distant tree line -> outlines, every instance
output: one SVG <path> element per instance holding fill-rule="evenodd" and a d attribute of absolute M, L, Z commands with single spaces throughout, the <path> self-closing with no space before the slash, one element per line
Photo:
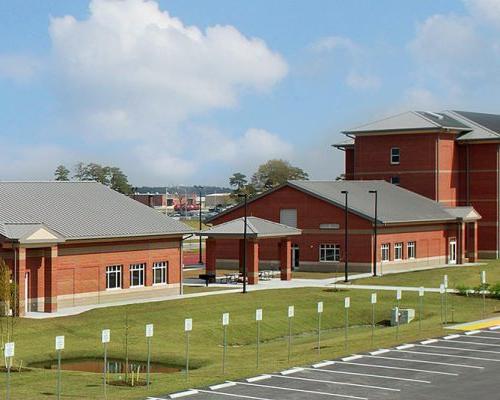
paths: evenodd
<path fill-rule="evenodd" d="M 250 197 L 283 184 L 290 180 L 305 180 L 309 179 L 308 173 L 297 167 L 291 165 L 288 161 L 279 159 L 272 159 L 259 166 L 257 170 L 252 176 L 249 181 L 246 175 L 240 172 L 234 173 L 229 179 L 229 183 L 232 188 L 232 197 L 236 199 L 240 194 L 246 194 Z"/>
<path fill-rule="evenodd" d="M 68 181 L 71 179 L 78 181 L 97 181 L 109 187 L 114 190 L 127 195 L 133 193 L 133 188 L 129 183 L 127 177 L 120 168 L 111 166 L 105 166 L 95 163 L 87 163 L 79 162 L 74 167 L 72 173 L 65 165 L 59 165 L 56 169 L 54 173 L 55 180 L 60 181 Z"/>

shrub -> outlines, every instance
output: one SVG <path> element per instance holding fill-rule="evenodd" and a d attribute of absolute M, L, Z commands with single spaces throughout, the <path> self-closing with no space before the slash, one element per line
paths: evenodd
<path fill-rule="evenodd" d="M 491 297 L 496 299 L 500 299 L 500 282 L 497 282 L 489 287 L 490 294 L 488 295 Z"/>
<path fill-rule="evenodd" d="M 459 284 L 461 285 L 457 285 L 456 288 L 458 292 L 458 294 L 464 296 L 468 296 L 471 291 L 472 293 L 472 291 L 471 287 L 465 285 Z"/>

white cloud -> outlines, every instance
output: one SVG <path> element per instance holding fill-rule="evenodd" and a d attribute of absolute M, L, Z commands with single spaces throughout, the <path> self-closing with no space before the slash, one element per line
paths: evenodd
<path fill-rule="evenodd" d="M 0 79 L 10 79 L 17 82 L 24 83 L 32 79 L 41 67 L 41 61 L 29 55 L 5 53 L 0 55 Z"/>
<path fill-rule="evenodd" d="M 341 36 L 328 36 L 319 39 L 311 45 L 312 49 L 317 52 L 326 52 L 339 49 L 343 49 L 351 51 L 355 51 L 359 50 L 358 44 L 356 44 L 349 38 Z"/>
<path fill-rule="evenodd" d="M 490 23 L 500 17 L 500 0 L 465 0 L 467 13 L 463 15 L 451 14 L 437 14 L 429 17 L 417 26 L 415 37 L 409 44 L 408 48 L 415 62 L 415 78 L 411 88 L 405 94 L 406 100 L 414 100 L 417 105 L 427 98 L 430 107 L 445 108 L 457 107 L 488 111 L 498 110 L 500 104 L 497 93 L 500 89 L 500 37 L 498 33 L 498 24 Z"/>
<path fill-rule="evenodd" d="M 495 24 L 496 28 L 500 28 L 500 1 L 496 0 L 465 0 L 465 3 L 472 15 L 479 19 Z"/>
<path fill-rule="evenodd" d="M 346 78 L 346 83 L 351 87 L 355 89 L 365 90 L 366 89 L 376 89 L 380 87 L 381 83 L 380 79 L 377 76 L 368 74 L 362 74 L 353 70 L 349 72 Z"/>
<path fill-rule="evenodd" d="M 250 92 L 264 94 L 286 76 L 289 68 L 282 56 L 271 50 L 262 39 L 246 37 L 233 26 L 214 25 L 204 29 L 194 26 L 188 26 L 159 7 L 156 1 L 144 0 L 92 0 L 89 7 L 90 13 L 86 20 L 78 20 L 72 16 L 51 18 L 49 30 L 53 49 L 53 65 L 56 76 L 56 90 L 68 118 L 67 125 L 75 127 L 74 132 L 92 140 L 106 140 L 110 143 L 129 142 L 140 154 L 137 158 L 144 173 L 170 175 L 169 163 L 187 176 L 192 175 L 215 156 L 206 152 L 197 160 L 192 160 L 192 140 L 184 127 L 194 118 L 205 115 L 213 110 L 233 108 L 238 104 L 239 97 Z M 216 153 L 229 147 L 234 154 L 241 151 L 231 142 L 235 139 L 217 133 L 216 138 L 209 138 L 212 133 L 206 132 L 206 142 L 217 140 L 219 145 L 214 147 Z"/>

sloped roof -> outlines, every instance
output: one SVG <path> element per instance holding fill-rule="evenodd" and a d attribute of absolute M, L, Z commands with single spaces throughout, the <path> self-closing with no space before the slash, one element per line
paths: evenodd
<path fill-rule="evenodd" d="M 474 221 L 480 219 L 481 217 L 473 207 L 469 206 L 464 206 L 460 207 L 444 207 L 444 210 L 450 214 L 464 221 Z"/>
<path fill-rule="evenodd" d="M 293 180 L 261 194 L 248 201 L 252 202 L 259 199 L 285 186 L 288 186 L 309 194 L 339 207 L 345 207 L 345 196 L 342 191 L 348 191 L 348 205 L 349 211 L 367 219 L 374 219 L 374 196 L 368 192 L 376 189 L 378 193 L 378 210 L 377 221 L 381 224 L 417 223 L 437 221 L 446 222 L 461 221 L 466 212 L 470 221 L 481 217 L 472 207 L 461 207 L 453 208 L 445 207 L 437 202 L 413 192 L 381 180 L 371 180 L 357 181 L 353 180 L 341 181 L 323 181 Z M 209 221 L 217 220 L 219 216 L 228 214 L 243 205 L 239 204 L 213 217 Z M 454 214 L 449 210 L 464 209 Z M 472 209 L 476 217 L 471 214 Z"/>
<path fill-rule="evenodd" d="M 443 113 L 434 113 L 422 111 L 409 111 L 372 122 L 344 131 L 343 133 L 352 135 L 374 132 L 387 131 L 426 130 L 446 128 L 464 131 L 471 130 L 468 126 L 450 116 Z"/>
<path fill-rule="evenodd" d="M 459 136 L 457 140 L 463 142 L 477 140 L 496 140 L 500 139 L 500 115 L 488 114 L 471 112 L 457 111 L 446 111 L 447 114 L 469 126 L 472 130 Z"/>
<path fill-rule="evenodd" d="M 253 216 L 247 216 L 247 236 L 257 238 L 283 237 L 301 234 L 301 230 L 289 226 Z M 199 233 L 204 236 L 215 237 L 243 237 L 244 233 L 244 216 L 210 228 Z"/>
<path fill-rule="evenodd" d="M 99 183 L 90 181 L 80 182 L 67 182 L 48 181 L 44 182 L 0 182 L 0 234 L 10 239 L 18 239 L 36 226 L 42 225 L 68 240 L 181 234 L 194 232 L 189 227 Z"/>
<path fill-rule="evenodd" d="M 289 185 L 312 194 L 338 206 L 344 207 L 345 201 L 345 195 L 341 191 L 348 191 L 348 207 L 351 212 L 370 219 L 374 219 L 374 199 L 369 190 L 378 190 L 378 221 L 383 224 L 411 222 L 444 221 L 456 220 L 456 216 L 447 213 L 439 203 L 418 194 L 381 180 L 372 181 L 290 181 Z"/>

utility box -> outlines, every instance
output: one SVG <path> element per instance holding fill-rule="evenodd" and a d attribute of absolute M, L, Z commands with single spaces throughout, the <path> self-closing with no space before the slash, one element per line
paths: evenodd
<path fill-rule="evenodd" d="M 413 320 L 415 319 L 415 309 L 411 309 L 407 308 L 409 309 L 399 309 L 399 323 L 400 325 L 404 324 L 408 324 Z M 397 325 L 396 312 L 396 308 L 391 309 L 391 326 L 393 326 Z"/>

